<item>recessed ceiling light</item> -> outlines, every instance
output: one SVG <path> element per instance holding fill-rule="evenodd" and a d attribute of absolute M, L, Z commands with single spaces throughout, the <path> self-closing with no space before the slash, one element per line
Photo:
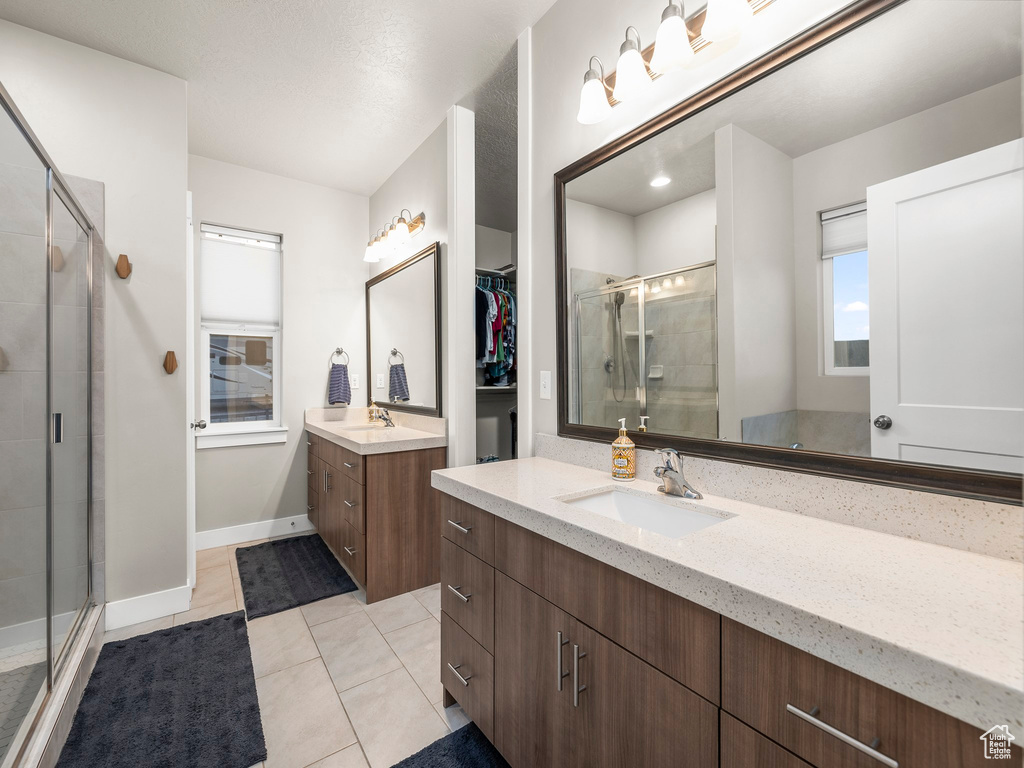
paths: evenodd
<path fill-rule="evenodd" d="M 671 182 L 671 179 L 665 176 L 659 176 L 651 180 L 650 186 L 655 187 L 661 187 L 667 185 Z"/>

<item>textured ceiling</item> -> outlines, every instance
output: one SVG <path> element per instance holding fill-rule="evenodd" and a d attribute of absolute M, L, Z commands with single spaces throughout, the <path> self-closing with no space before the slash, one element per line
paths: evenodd
<path fill-rule="evenodd" d="M 189 152 L 360 194 L 371 194 L 442 121 L 449 106 L 462 100 L 505 63 L 518 34 L 541 17 L 554 0 L 447 0 L 435 3 L 415 0 L 85 0 L 0 0 L 0 17 L 188 80 Z"/>
<path fill-rule="evenodd" d="M 793 64 L 570 182 L 566 194 L 573 199 L 635 216 L 715 186 L 713 143 L 707 143 L 717 128 L 733 123 L 793 158 L 1021 75 L 1021 3 L 1004 0 L 912 0 Z M 674 182 L 662 188 L 650 188 L 649 181 L 657 175 L 668 175 Z"/>

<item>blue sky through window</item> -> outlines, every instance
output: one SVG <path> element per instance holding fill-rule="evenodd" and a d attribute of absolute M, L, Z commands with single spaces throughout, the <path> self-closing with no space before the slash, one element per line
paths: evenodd
<path fill-rule="evenodd" d="M 868 255 L 866 250 L 865 251 L 833 257 L 834 338 L 838 341 L 859 340 L 869 339 Z"/>

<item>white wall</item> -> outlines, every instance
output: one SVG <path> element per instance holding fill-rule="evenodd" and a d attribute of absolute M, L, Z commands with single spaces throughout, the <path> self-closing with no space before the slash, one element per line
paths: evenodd
<path fill-rule="evenodd" d="M 624 276 L 629 276 L 637 273 L 637 263 L 635 217 L 578 201 L 566 199 L 566 235 L 567 261 L 569 268 L 581 268 L 595 272 Z"/>
<path fill-rule="evenodd" d="M 719 367 L 719 437 L 735 441 L 741 440 L 740 421 L 744 417 L 790 410 L 796 407 L 794 314 L 792 161 L 787 155 L 732 124 L 717 130 L 715 136 L 719 253 L 718 263 Z"/>
<path fill-rule="evenodd" d="M 821 0 L 817 2 L 777 3 L 758 17 L 749 34 L 728 50 L 723 46 L 709 48 L 702 57 L 717 56 L 702 66 L 662 78 L 639 100 L 617 106 L 608 121 L 587 127 L 576 122 L 580 86 L 587 61 L 592 54 L 613 62 L 627 24 L 636 24 L 645 43 L 654 39 L 662 7 L 643 0 L 558 0 L 522 39 L 519 51 L 520 83 L 520 195 L 525 197 L 518 217 L 522 243 L 520 270 L 525 279 L 519 287 L 529 318 L 523 349 L 530 357 L 522 367 L 532 378 L 519 384 L 532 390 L 519 398 L 532 413 L 533 431 L 554 433 L 556 429 L 557 399 L 539 400 L 540 371 L 556 372 L 554 325 L 555 244 L 553 173 L 699 90 L 847 4 L 845 0 Z"/>
<path fill-rule="evenodd" d="M 496 270 L 515 262 L 516 258 L 513 244 L 514 234 L 476 224 L 476 266 L 482 268 Z"/>
<path fill-rule="evenodd" d="M 306 506 L 306 447 L 303 426 L 305 408 L 327 406 L 328 359 L 335 348 L 341 346 L 350 354 L 350 372 L 360 376 L 360 389 L 353 389 L 353 405 L 364 405 L 367 391 L 366 375 L 364 290 L 369 266 L 363 262 L 369 201 L 364 197 L 197 156 L 189 156 L 188 180 L 193 196 L 197 265 L 200 258 L 199 224 L 209 223 L 283 234 L 282 419 L 289 431 L 286 444 L 200 449 L 196 458 L 197 530 L 202 531 L 303 514 Z M 197 355 L 204 353 L 197 341 Z"/>
<path fill-rule="evenodd" d="M 106 596 L 111 602 L 187 584 L 185 488 L 186 427 L 184 367 L 168 376 L 160 366 L 167 350 L 185 354 L 185 284 L 187 147 L 186 82 L 177 78 L 0 20 L 0 79 L 62 172 L 104 182 L 106 211 L 106 272 L 98 278 L 105 282 L 105 346 L 105 376 L 95 393 L 105 399 L 105 477 L 94 478 L 96 498 L 106 498 Z M 130 279 L 121 281 L 112 273 L 117 253 L 127 253 L 135 266 Z"/>
<path fill-rule="evenodd" d="M 712 189 L 635 217 L 636 272 L 642 275 L 650 275 L 674 270 L 683 267 L 716 260 L 716 225 L 717 221 L 716 190 Z"/>
<path fill-rule="evenodd" d="M 824 376 L 822 360 L 823 343 L 819 212 L 865 199 L 868 186 L 1021 137 L 1021 78 L 1015 78 L 796 158 L 793 162 L 794 186 L 794 242 L 795 246 L 797 407 L 803 410 L 869 412 L 869 377 Z"/>

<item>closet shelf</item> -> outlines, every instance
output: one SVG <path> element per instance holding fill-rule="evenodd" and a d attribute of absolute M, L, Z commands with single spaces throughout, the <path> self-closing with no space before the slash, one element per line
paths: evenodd
<path fill-rule="evenodd" d="M 517 385 L 511 385 L 509 386 L 477 386 L 476 389 L 477 393 L 507 393 L 511 392 L 513 393 L 517 392 Z"/>

